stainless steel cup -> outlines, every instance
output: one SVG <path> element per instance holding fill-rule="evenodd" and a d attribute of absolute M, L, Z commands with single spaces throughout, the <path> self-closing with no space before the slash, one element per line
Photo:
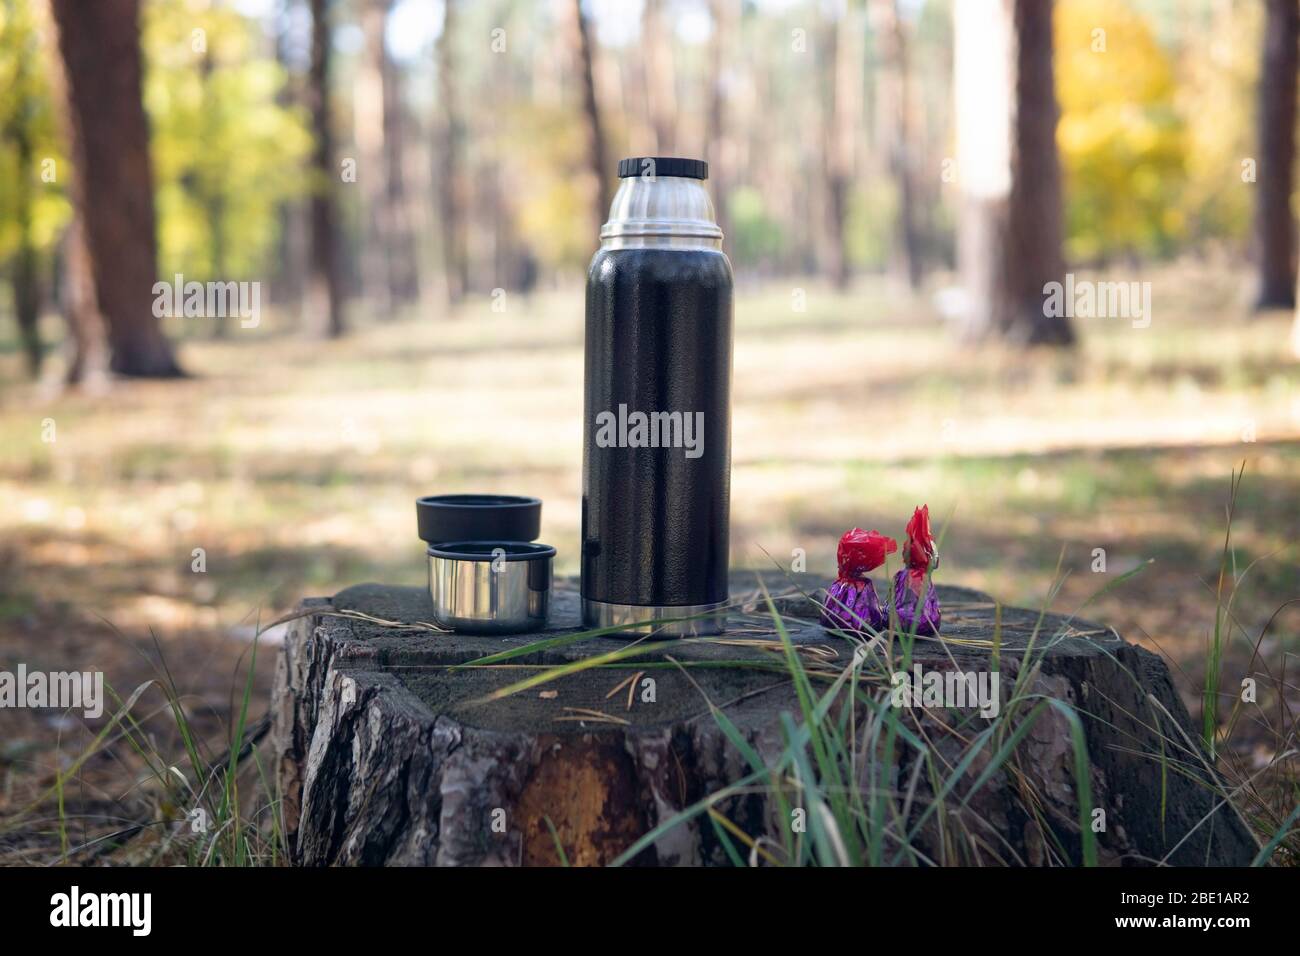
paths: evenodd
<path fill-rule="evenodd" d="M 545 627 L 548 618 L 553 562 L 556 551 L 552 546 L 525 542 L 470 541 L 434 544 L 428 547 L 429 585 L 436 623 L 463 633 L 494 634 L 524 633 Z"/>

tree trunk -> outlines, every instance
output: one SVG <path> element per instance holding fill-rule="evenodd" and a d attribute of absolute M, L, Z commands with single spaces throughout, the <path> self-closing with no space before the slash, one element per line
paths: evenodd
<path fill-rule="evenodd" d="M 389 235 L 386 227 L 387 175 L 385 124 L 384 62 L 387 58 L 384 37 L 387 0 L 362 0 L 359 16 L 363 37 L 363 45 L 357 60 L 352 109 L 355 140 L 358 154 L 358 184 L 360 188 L 362 216 L 360 258 L 361 289 L 371 308 L 381 315 L 389 314 L 392 303 L 388 279 Z"/>
<path fill-rule="evenodd" d="M 954 63 L 958 153 L 957 175 L 962 194 L 958 243 L 959 265 L 968 302 L 963 330 L 967 339 L 996 338 L 1015 345 L 1071 345 L 1075 338 L 1068 317 L 1047 314 L 1045 284 L 1063 281 L 1061 177 L 1055 139 L 1058 111 L 1054 89 L 1052 47 L 1052 4 L 1046 0 L 970 0 L 954 5 Z"/>
<path fill-rule="evenodd" d="M 488 282 L 489 289 L 518 291 L 527 295 L 535 281 L 535 269 L 524 243 L 520 239 L 517 226 L 517 208 L 512 200 L 519 193 L 515 186 L 517 173 L 510 161 L 495 151 L 484 163 L 480 178 L 483 193 L 480 211 L 490 225 L 491 257 L 492 270 Z M 519 95 L 519 73 L 509 70 L 490 70 L 485 93 L 491 102 L 506 102 Z M 508 142 L 510 119 L 495 112 L 483 117 L 481 135 L 490 143 Z M 509 29 L 509 21 L 501 21 L 503 29 Z"/>
<path fill-rule="evenodd" d="M 917 222 L 917 203 L 914 162 L 915 144 L 912 120 L 907 38 L 903 21 L 898 10 L 898 0 L 873 0 L 885 68 L 879 81 L 889 170 L 895 182 L 898 203 L 893 261 L 905 277 L 910 290 L 920 290 L 922 274 L 922 260 Z"/>
<path fill-rule="evenodd" d="M 93 274 L 80 217 L 75 213 L 63 239 L 60 303 L 68 333 L 65 343 L 66 364 L 64 378 L 66 384 L 97 388 L 103 386 L 108 370 L 108 352 L 104 322 L 97 305 Z"/>
<path fill-rule="evenodd" d="M 298 196 L 281 202 L 278 215 L 279 230 L 272 296 L 276 302 L 294 305 L 295 311 L 300 311 L 303 302 L 308 245 L 307 212 L 304 202 Z M 285 82 L 277 95 L 277 104 L 286 109 L 295 109 L 303 105 L 302 83 L 293 72 L 289 47 L 292 13 L 296 0 L 279 0 L 276 17 L 275 56 L 277 64 L 284 73 Z"/>
<path fill-rule="evenodd" d="M 317 338 L 336 338 L 343 335 L 345 327 L 342 298 L 336 194 L 340 172 L 334 166 L 332 116 L 330 105 L 330 77 L 332 32 L 329 17 L 330 0 L 311 0 L 312 26 L 311 51 L 307 95 L 314 133 L 312 168 L 314 179 L 311 201 L 311 260 L 305 308 L 307 331 Z"/>
<path fill-rule="evenodd" d="M 712 31 L 709 46 L 706 101 L 708 105 L 705 128 L 705 156 L 709 164 L 710 188 L 715 208 L 715 218 L 723 233 L 725 246 L 734 258 L 734 238 L 731 234 L 727 192 L 730 187 L 731 171 L 728 167 L 733 151 L 729 136 L 726 106 L 725 73 L 732 61 L 732 39 L 739 13 L 739 0 L 710 0 Z"/>
<path fill-rule="evenodd" d="M 444 24 L 437 51 L 441 135 L 440 168 L 437 175 L 445 281 L 448 302 L 455 305 L 467 293 L 470 282 L 467 241 L 464 173 L 461 168 L 464 134 L 464 123 L 461 117 L 456 75 L 457 65 L 454 40 L 458 0 L 444 0 Z"/>
<path fill-rule="evenodd" d="M 596 232 L 608 216 L 611 199 L 609 184 L 615 172 L 607 162 L 604 132 L 594 78 L 594 53 L 590 27 L 582 8 L 582 0 L 574 0 L 570 6 L 575 66 L 581 88 L 585 122 L 587 130 L 589 166 L 595 181 L 593 205 Z"/>
<path fill-rule="evenodd" d="M 366 295 L 382 315 L 391 317 L 396 307 L 418 300 L 418 281 L 415 257 L 415 243 L 410 223 L 405 186 L 404 110 L 401 86 L 401 73 L 389 55 L 384 38 L 393 0 L 366 0 L 360 15 L 365 44 L 358 64 L 354 103 L 354 123 L 361 164 L 360 176 L 365 217 L 361 261 L 362 285 Z"/>
<path fill-rule="evenodd" d="M 836 289 L 846 289 L 850 276 L 847 241 L 848 210 L 855 169 L 855 142 L 860 128 L 862 75 L 862 63 L 860 57 L 862 23 L 856 5 L 846 4 L 835 23 L 826 27 L 824 44 L 828 53 L 824 80 L 827 94 L 824 100 L 828 107 L 823 118 L 824 149 L 823 160 L 827 238 L 825 246 L 824 269 Z"/>
<path fill-rule="evenodd" d="M 1259 284 L 1255 307 L 1259 310 L 1271 308 L 1291 308 L 1295 306 L 1295 226 L 1291 206 L 1295 152 L 1295 133 L 1297 98 L 1298 44 L 1300 40 L 1300 7 L 1295 0 L 1268 0 L 1258 98 L 1258 122 L 1259 150 L 1255 238 L 1257 247 Z"/>
<path fill-rule="evenodd" d="M 408 305 L 419 300 L 420 295 L 417 256 L 418 245 L 412 220 L 406 181 L 407 146 L 406 141 L 406 114 L 401 69 L 394 63 L 385 46 L 382 60 L 383 130 L 386 160 L 384 206 L 386 245 L 388 252 L 387 286 L 390 301 L 399 305 Z M 392 0 L 385 0 L 385 24 L 393 6 Z"/>
<path fill-rule="evenodd" d="M 72 191 L 84 225 L 99 309 L 106 319 L 112 371 L 126 376 L 175 377 L 183 373 L 153 311 L 153 286 L 157 277 L 155 218 L 148 126 L 141 98 L 139 0 L 99 0 L 91 5 L 71 0 L 51 0 L 58 31 L 58 42 L 65 71 L 75 175 Z"/>
<path fill-rule="evenodd" d="M 1056 138 L 1059 110 L 1055 94 L 1053 59 L 1053 4 L 1042 0 L 1016 0 L 1014 18 L 1017 64 L 1016 103 L 1013 148 L 1012 190 L 1009 211 L 1009 255 L 1004 263 L 1011 310 L 1004 318 L 1003 336 L 1030 345 L 1070 345 L 1075 339 L 1067 318 L 1048 316 L 1044 309 L 1044 285 L 1064 279 L 1063 243 L 1063 207 L 1060 166 Z"/>
<path fill-rule="evenodd" d="M 15 145 L 18 164 L 18 176 L 15 185 L 15 216 L 18 229 L 17 245 L 12 268 L 12 288 L 14 309 L 28 373 L 34 379 L 39 377 L 44 352 L 39 331 L 39 318 L 41 306 L 41 293 L 39 271 L 40 258 L 34 243 L 32 224 L 34 157 L 29 132 L 21 119 L 10 132 Z M 24 115 L 29 111 L 22 109 L 19 115 Z"/>
<path fill-rule="evenodd" d="M 664 15 L 662 0 L 645 0 L 641 26 L 641 48 L 645 63 L 645 92 L 650 126 L 655 138 L 654 155 L 673 156 L 677 147 L 677 105 L 675 93 L 675 75 L 671 31 L 671 24 Z"/>
<path fill-rule="evenodd" d="M 44 351 L 39 332 L 39 319 L 41 303 L 40 284 L 38 265 L 39 257 L 32 243 L 30 215 L 30 211 L 20 214 L 19 224 L 20 236 L 13 266 L 12 288 L 16 318 L 28 373 L 33 380 L 39 377 Z"/>
<path fill-rule="evenodd" d="M 773 769 L 784 751 L 781 715 L 801 712 L 755 572 L 733 574 L 733 625 L 748 645 L 676 641 L 667 661 L 661 644 L 610 668 L 590 668 L 495 701 L 488 696 L 544 666 L 575 663 L 628 646 L 627 634 L 559 643 L 496 667 L 451 667 L 533 641 L 576 634 L 581 628 L 576 580 L 556 580 L 549 628 L 541 634 L 488 638 L 391 626 L 432 620 L 427 588 L 363 585 L 305 604 L 307 615 L 292 622 L 278 661 L 272 705 L 279 789 L 292 860 L 304 865 L 558 865 L 606 865 L 643 835 L 705 798 L 735 827 L 778 848 L 791 823 L 763 782 L 715 797 L 751 772 L 755 757 Z M 890 764 L 863 747 L 863 766 L 899 784 L 878 784 L 865 772 L 857 787 L 879 787 L 887 818 L 906 825 L 915 851 L 941 863 L 1047 865 L 1081 862 L 1081 810 L 1068 712 L 1076 714 L 1086 746 L 1092 826 L 1099 864 L 1247 865 L 1259 848 L 1234 808 L 1217 800 L 1223 788 L 1202 751 L 1163 661 L 1105 628 L 1072 618 L 1001 606 L 976 591 L 940 587 L 947 644 L 916 641 L 911 662 L 930 672 L 1000 672 L 999 705 L 1023 677 L 1025 696 L 1057 702 L 1027 727 L 1023 708 L 1002 725 L 1015 752 L 1001 772 L 988 767 L 1001 736 L 972 744 L 986 724 L 972 712 L 933 706 L 909 709 Z M 782 613 L 790 643 L 818 663 L 817 694 L 851 665 L 852 648 L 817 625 L 819 580 L 768 572 L 763 583 Z M 716 824 L 699 815 L 660 833 L 632 862 L 663 865 L 727 864 Z M 889 674 L 866 663 L 854 680 L 866 695 L 888 694 Z M 858 708 L 854 735 L 865 742 L 881 727 L 869 704 Z"/>
<path fill-rule="evenodd" d="M 617 113 L 623 120 L 624 135 L 621 141 L 612 145 L 611 152 L 615 155 L 628 156 L 647 155 L 652 152 L 656 136 L 651 119 L 647 58 L 643 53 L 633 56 L 600 56 L 598 51 L 593 50 L 593 85 L 604 94 L 606 104 L 617 104 Z M 610 81 L 615 75 L 619 79 L 616 86 Z M 577 63 L 577 54 L 570 58 Z"/>

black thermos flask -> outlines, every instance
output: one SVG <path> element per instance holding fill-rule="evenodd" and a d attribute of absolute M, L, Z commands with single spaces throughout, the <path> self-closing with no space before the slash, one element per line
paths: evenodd
<path fill-rule="evenodd" d="M 586 291 L 585 402 L 581 561 L 583 620 L 588 627 L 622 625 L 651 626 L 660 637 L 708 634 L 722 630 L 728 593 L 730 453 L 730 395 L 732 364 L 732 274 L 706 188 L 707 164 L 701 160 L 639 156 L 618 163 L 620 184 L 589 269 Z"/>

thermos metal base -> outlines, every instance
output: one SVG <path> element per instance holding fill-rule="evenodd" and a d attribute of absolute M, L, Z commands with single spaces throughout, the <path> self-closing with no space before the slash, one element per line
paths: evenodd
<path fill-rule="evenodd" d="M 652 630 L 656 637 L 691 637 L 721 634 L 725 628 L 727 612 L 725 605 L 715 604 L 688 606 L 653 606 L 614 604 L 584 598 L 582 602 L 583 625 L 588 628 L 625 627 L 631 630 Z"/>

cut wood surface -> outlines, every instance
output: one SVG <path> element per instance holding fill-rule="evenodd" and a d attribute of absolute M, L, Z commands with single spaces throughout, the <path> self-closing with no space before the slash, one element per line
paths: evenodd
<path fill-rule="evenodd" d="M 291 623 L 277 670 L 274 706 L 279 780 L 294 861 L 307 865 L 542 865 L 610 863 L 639 838 L 678 812 L 748 774 L 751 767 L 709 711 L 712 702 L 771 766 L 783 749 L 779 715 L 800 710 L 760 583 L 774 597 L 797 651 L 810 666 L 838 673 L 853 663 L 854 643 L 819 626 L 813 596 L 824 581 L 802 574 L 736 572 L 730 588 L 735 608 L 725 636 L 668 642 L 622 633 L 555 644 L 489 667 L 456 665 L 581 631 L 576 581 L 557 579 L 548 631 L 509 637 L 480 637 L 410 627 L 433 620 L 426 589 L 365 584 L 303 603 L 307 614 Z M 1029 692 L 1068 703 L 1080 716 L 1088 744 L 1091 807 L 1103 811 L 1095 845 L 1100 864 L 1248 865 L 1258 848 L 1239 815 L 1216 794 L 1218 787 L 1163 661 L 1102 626 L 1026 609 L 998 608 L 987 594 L 942 586 L 943 641 L 916 639 L 912 661 L 932 670 L 990 671 L 996 653 L 1004 701 L 1027 659 Z M 1083 848 L 1068 711 L 1049 706 L 1033 724 L 1008 765 L 971 790 L 987 757 L 977 761 L 930 821 L 958 813 L 974 837 L 954 849 L 940 826 L 917 826 L 911 859 L 1034 865 L 1079 862 Z M 631 862 L 666 865 L 726 864 L 728 858 L 709 817 L 697 817 L 661 834 Z M 914 709 L 908 715 L 933 760 L 954 767 L 984 720 L 973 710 L 955 724 L 947 711 Z M 752 838 L 786 824 L 760 790 L 719 800 L 717 810 Z M 897 780 L 914 781 L 910 800 L 894 794 L 911 825 L 934 799 L 928 774 L 911 773 L 922 754 L 904 742 L 896 750 Z M 553 667 L 620 651 L 640 639 L 643 654 L 589 667 L 497 699 L 493 693 Z"/>

